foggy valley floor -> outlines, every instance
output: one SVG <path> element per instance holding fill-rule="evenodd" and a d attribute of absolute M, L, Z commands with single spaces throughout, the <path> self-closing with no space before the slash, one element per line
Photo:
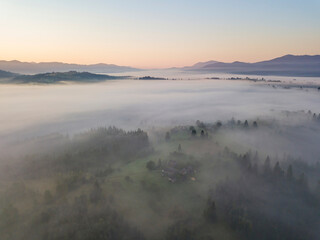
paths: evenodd
<path fill-rule="evenodd" d="M 0 0 L 0 240 L 320 240 L 320 0 L 258 1 L 220 0 L 174 1 L 170 0 L 78 1 Z"/>
<path fill-rule="evenodd" d="M 288 88 L 244 81 L 214 81 L 210 80 L 154 81 L 113 80 L 98 84 L 42 86 L 38 85 L 1 85 L 0 164 L 0 239 L 194 239 L 317 239 L 320 233 L 320 117 L 319 92 L 315 89 Z"/>

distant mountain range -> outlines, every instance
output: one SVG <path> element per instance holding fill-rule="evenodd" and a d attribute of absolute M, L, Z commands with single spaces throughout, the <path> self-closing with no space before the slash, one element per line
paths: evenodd
<path fill-rule="evenodd" d="M 200 62 L 190 66 L 181 68 L 179 70 L 209 72 L 216 72 L 251 75 L 265 75 L 288 76 L 297 76 L 320 77 L 320 55 L 300 55 L 302 56 L 294 55 L 286 55 L 281 57 L 265 61 L 250 63 L 235 61 L 237 62 L 228 63 L 216 61 Z M 33 74 L 57 72 L 80 72 L 103 73 L 115 73 L 141 71 L 143 69 L 139 69 L 125 66 L 119 66 L 111 64 L 95 64 L 89 65 L 73 64 L 54 62 L 44 62 L 40 63 L 13 61 L 0 61 L 0 78 L 13 78 L 20 74 Z"/>
<path fill-rule="evenodd" d="M 56 72 L 39 74 L 31 75 L 19 75 L 14 77 L 9 81 L 12 83 L 35 83 L 48 84 L 66 82 L 96 82 L 114 79 L 126 78 L 125 77 L 113 76 L 101 74 L 95 74 L 87 72 L 82 72 L 70 71 L 68 72 Z"/>
<path fill-rule="evenodd" d="M 281 57 L 265 61 L 258 62 L 254 63 L 238 62 L 227 63 L 216 61 L 201 62 L 196 64 L 192 66 L 181 68 L 184 70 L 196 71 L 215 72 L 231 73 L 236 74 L 259 75 L 266 75 L 289 76 L 299 76 L 320 77 L 320 55 L 304 55 L 300 56 L 296 55 L 286 55 Z"/>
<path fill-rule="evenodd" d="M 8 61 L 0 60 L 0 69 L 4 71 L 8 71 L 17 73 L 22 74 L 35 74 L 49 72 L 61 72 L 72 71 L 100 73 L 117 73 L 128 72 L 139 71 L 140 69 L 130 67 L 126 66 L 119 66 L 112 64 L 106 64 L 102 63 L 89 65 L 73 64 L 57 62 L 42 62 L 38 63 L 32 62 L 21 62 L 16 60 Z"/>

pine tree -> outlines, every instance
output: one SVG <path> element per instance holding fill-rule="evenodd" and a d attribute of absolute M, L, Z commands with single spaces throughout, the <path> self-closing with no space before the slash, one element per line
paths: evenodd
<path fill-rule="evenodd" d="M 169 141 L 171 137 L 169 132 L 166 132 L 165 139 L 167 141 Z"/>
<path fill-rule="evenodd" d="M 287 173 L 286 174 L 287 180 L 292 181 L 293 179 L 293 172 L 292 165 L 289 165 L 288 170 L 287 168 Z"/>
<path fill-rule="evenodd" d="M 270 175 L 271 171 L 271 167 L 270 158 L 268 155 L 264 163 L 264 174 L 266 175 Z"/>

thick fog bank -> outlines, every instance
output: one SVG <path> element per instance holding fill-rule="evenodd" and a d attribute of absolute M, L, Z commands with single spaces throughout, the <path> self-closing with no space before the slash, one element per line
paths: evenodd
<path fill-rule="evenodd" d="M 0 109 L 0 238 L 9 240 L 26 239 L 156 239 L 209 239 L 250 239 L 288 239 L 293 240 L 318 239 L 320 199 L 320 136 L 320 119 L 319 92 L 315 89 L 308 90 L 294 88 L 288 89 L 247 81 L 180 80 L 176 81 L 157 81 L 119 80 L 99 84 L 73 85 L 1 85 Z"/>
<path fill-rule="evenodd" d="M 226 120 L 232 117 L 243 119 L 248 118 L 255 118 L 264 116 L 275 117 L 278 111 L 284 110 L 295 111 L 302 110 L 316 112 L 320 112 L 319 98 L 320 94 L 316 91 L 304 91 L 293 89 L 274 89 L 269 86 L 246 82 L 201 80 L 187 81 L 136 81 L 121 80 L 117 81 L 109 81 L 101 84 L 44 86 L 36 85 L 17 86 L 13 85 L 1 85 L 0 106 L 1 113 L 0 126 L 0 136 L 11 136 L 15 134 L 40 135 L 52 132 L 73 132 L 97 126 L 104 126 L 114 125 L 128 129 L 143 127 L 184 124 L 192 123 L 198 119 L 211 122 L 219 120 Z"/>

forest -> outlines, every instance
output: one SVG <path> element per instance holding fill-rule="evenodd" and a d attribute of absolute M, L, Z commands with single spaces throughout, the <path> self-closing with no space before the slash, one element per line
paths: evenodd
<path fill-rule="evenodd" d="M 311 131 L 318 137 L 320 130 L 320 114 L 309 111 L 290 112 L 282 111 L 278 119 L 233 119 L 208 123 L 197 120 L 193 125 L 184 125 L 165 127 L 158 127 L 128 131 L 113 127 L 99 127 L 86 130 L 72 135 L 55 133 L 14 142 L 1 155 L 0 178 L 0 239 L 6 240 L 69 239 L 165 239 L 282 239 L 318 239 L 320 226 L 320 156 L 317 151 L 317 139 L 312 139 Z"/>

